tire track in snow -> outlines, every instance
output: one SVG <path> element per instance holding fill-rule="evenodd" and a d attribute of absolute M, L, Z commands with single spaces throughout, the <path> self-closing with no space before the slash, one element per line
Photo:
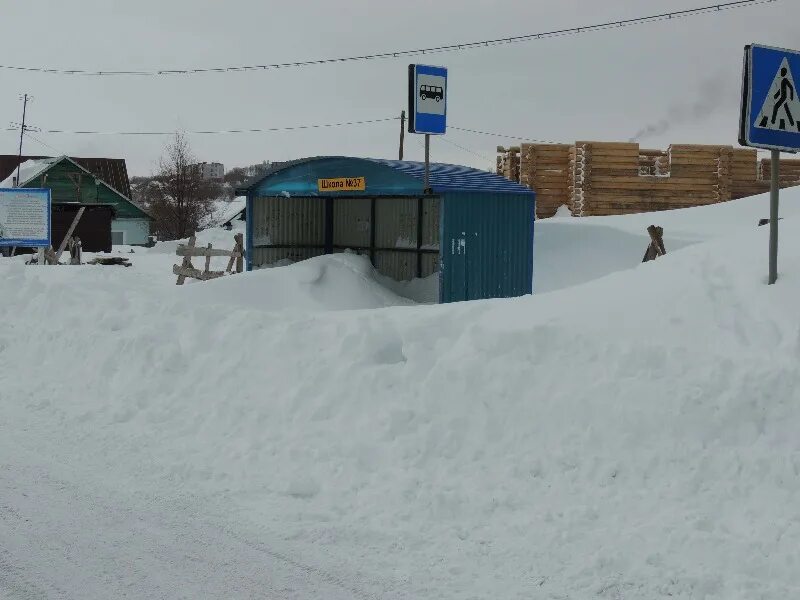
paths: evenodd
<path fill-rule="evenodd" d="M 47 470 L 36 466 L 5 465 L 0 474 L 0 598 L 35 600 L 43 598 L 181 598 L 217 597 L 234 598 L 324 598 L 334 600 L 369 599 L 378 597 L 362 590 L 355 583 L 294 558 L 210 518 L 200 507 L 187 500 L 169 501 L 154 498 L 126 497 L 97 488 L 88 490 L 50 476 Z"/>

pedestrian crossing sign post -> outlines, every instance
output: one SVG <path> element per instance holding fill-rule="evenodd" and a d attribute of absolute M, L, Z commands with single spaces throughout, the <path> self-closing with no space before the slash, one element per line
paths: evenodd
<path fill-rule="evenodd" d="M 771 150 L 770 238 L 769 245 L 769 267 L 768 284 L 774 284 L 777 278 L 779 179 L 780 152 L 800 152 L 800 101 L 795 76 L 800 77 L 800 52 L 753 44 L 745 47 L 739 138 L 740 145 Z"/>

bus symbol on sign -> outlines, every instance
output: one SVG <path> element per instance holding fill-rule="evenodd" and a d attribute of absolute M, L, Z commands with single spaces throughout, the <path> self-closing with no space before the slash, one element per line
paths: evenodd
<path fill-rule="evenodd" d="M 432 98 L 437 102 L 441 101 L 444 97 L 444 92 L 442 88 L 438 86 L 422 85 L 420 88 L 419 95 L 422 100 L 426 100 L 428 98 Z"/>

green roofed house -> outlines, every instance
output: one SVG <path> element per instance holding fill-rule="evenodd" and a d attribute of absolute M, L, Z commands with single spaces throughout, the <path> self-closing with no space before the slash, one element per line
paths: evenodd
<path fill-rule="evenodd" d="M 113 245 L 144 245 L 149 242 L 151 217 L 146 211 L 135 203 L 123 192 L 101 177 L 99 172 L 106 172 L 129 188 L 124 161 L 113 161 L 109 159 L 75 159 L 65 156 L 50 158 L 29 158 L 19 165 L 19 184 L 15 186 L 17 173 L 15 164 L 13 170 L 0 184 L 0 188 L 22 187 L 31 188 L 50 188 L 53 205 L 66 204 L 89 206 L 108 207 L 113 213 L 111 224 L 111 241 Z M 77 161 L 86 163 L 90 167 L 97 162 L 97 168 L 91 170 Z M 118 174 L 110 170 L 109 166 L 117 166 Z M 115 164 L 121 162 L 122 168 Z"/>

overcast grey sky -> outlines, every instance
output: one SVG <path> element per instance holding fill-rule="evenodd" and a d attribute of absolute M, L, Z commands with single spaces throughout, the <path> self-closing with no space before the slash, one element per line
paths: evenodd
<path fill-rule="evenodd" d="M 449 67 L 448 124 L 533 138 L 569 142 L 578 139 L 626 141 L 641 130 L 652 132 L 641 144 L 654 148 L 674 143 L 736 143 L 743 45 L 753 42 L 800 49 L 800 1 L 782 0 L 776 3 L 690 18 L 580 35 L 410 59 L 405 58 L 271 71 L 187 76 L 94 78 L 0 71 L 0 109 L 3 126 L 20 119 L 20 93 L 31 92 L 35 98 L 28 111 L 31 126 L 77 130 L 184 130 L 271 127 L 398 116 L 406 101 L 406 71 L 409 61 Z M 711 0 L 405 0 L 399 3 L 380 0 L 229 0 L 215 3 L 192 0 L 37 0 L 4 0 L 0 28 L 0 64 L 57 68 L 148 69 L 270 63 L 377 52 L 518 35 L 708 5 Z M 268 160 L 281 160 L 319 154 L 396 157 L 399 123 L 394 122 L 326 130 L 218 136 L 191 135 L 192 148 L 200 160 L 224 162 L 226 168 Z M 34 134 L 62 154 L 126 158 L 132 175 L 152 172 L 166 140 L 159 138 Z M 494 160 L 496 146 L 518 141 L 451 131 L 445 137 L 481 157 L 434 138 L 431 159 L 487 168 Z M 406 159 L 422 159 L 421 138 L 407 135 Z M 18 141 L 13 132 L 0 132 L 1 153 L 16 153 Z M 24 152 L 49 154 L 55 151 L 26 138 Z"/>

